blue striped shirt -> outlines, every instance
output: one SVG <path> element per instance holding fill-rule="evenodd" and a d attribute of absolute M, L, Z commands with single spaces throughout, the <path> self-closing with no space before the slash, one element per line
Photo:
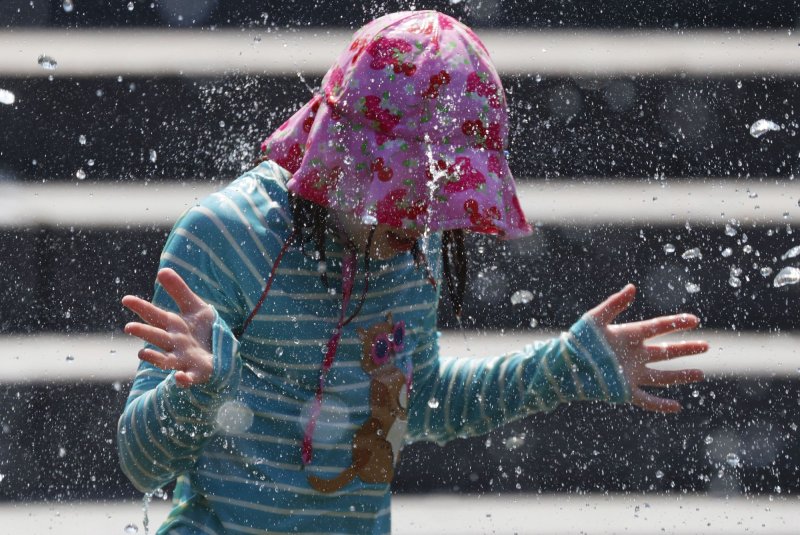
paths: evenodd
<path fill-rule="evenodd" d="M 174 268 L 196 293 L 216 309 L 212 335 L 213 373 L 208 383 L 183 389 L 176 385 L 174 374 L 141 362 L 117 430 L 121 467 L 139 491 L 151 492 L 178 478 L 175 506 L 160 533 L 390 533 L 390 481 L 369 482 L 369 477 L 356 476 L 332 492 L 318 492 L 308 478 L 334 479 L 356 463 L 353 442 L 375 414 L 376 391 L 363 360 L 376 343 L 367 333 L 381 324 L 404 326 L 402 345 L 384 337 L 382 350 L 391 347 L 394 365 L 408 377 L 407 428 L 399 427 L 403 441 L 428 440 L 445 442 L 456 437 L 481 434 L 533 412 L 550 410 L 559 404 L 582 399 L 618 402 L 630 400 L 630 390 L 606 341 L 587 316 L 560 337 L 500 356 L 483 358 L 444 358 L 439 355 L 436 315 L 439 294 L 407 252 L 371 265 L 370 287 L 359 315 L 344 328 L 334 363 L 327 378 L 321 411 L 313 438 L 314 462 L 302 468 L 301 446 L 326 347 L 341 308 L 341 245 L 330 240 L 326 270 L 331 289 L 321 283 L 319 262 L 294 246 L 287 251 L 266 301 L 241 339 L 234 337 L 257 302 L 274 261 L 293 227 L 286 186 L 289 174 L 273 162 L 264 162 L 186 212 L 177 222 L 163 250 L 160 266 Z M 433 233 L 424 243 L 429 265 L 439 280 L 441 236 Z M 176 304 L 157 283 L 153 303 L 176 312 Z M 354 310 L 364 277 L 360 267 L 348 315 Z M 393 436 L 395 456 L 400 447 Z"/>

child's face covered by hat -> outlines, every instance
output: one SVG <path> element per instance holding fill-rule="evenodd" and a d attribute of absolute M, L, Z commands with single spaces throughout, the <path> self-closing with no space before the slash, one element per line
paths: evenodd
<path fill-rule="evenodd" d="M 423 233 L 417 229 L 407 229 L 394 227 L 386 224 L 369 225 L 357 220 L 348 214 L 337 210 L 335 213 L 337 224 L 353 243 L 357 250 L 364 251 L 369 240 L 370 231 L 372 232 L 371 245 L 369 253 L 371 258 L 379 260 L 387 260 L 399 254 L 411 251 L 418 240 L 422 237 Z"/>
<path fill-rule="evenodd" d="M 266 155 L 294 174 L 287 187 L 296 195 L 347 215 L 349 219 L 380 228 L 375 237 L 386 246 L 383 251 L 404 249 L 411 237 L 429 231 L 464 229 L 511 238 L 527 235 L 531 230 L 522 213 L 506 158 L 508 124 L 506 102 L 499 77 L 483 44 L 469 28 L 450 17 L 431 10 L 390 14 L 363 26 L 323 79 L 322 91 L 261 144 Z"/>

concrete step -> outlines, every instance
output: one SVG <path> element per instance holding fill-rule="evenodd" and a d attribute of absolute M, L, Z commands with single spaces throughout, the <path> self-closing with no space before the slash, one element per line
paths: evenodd
<path fill-rule="evenodd" d="M 610 535 L 619 533 L 693 535 L 761 534 L 780 535 L 794 534 L 800 518 L 796 497 L 777 496 L 727 498 L 723 496 L 695 495 L 535 495 L 518 493 L 513 495 L 432 494 L 419 496 L 395 495 L 392 499 L 392 534 L 434 535 L 523 534 L 570 535 L 579 534 Z M 128 525 L 135 525 L 140 535 L 144 534 L 142 503 L 137 501 L 100 502 L 38 503 L 0 505 L 0 514 L 9 533 L 57 533 L 61 535 L 83 535 L 87 533 L 122 534 Z M 157 500 L 148 505 L 150 533 L 154 533 L 169 511 L 169 504 Z"/>
<path fill-rule="evenodd" d="M 0 76 L 49 77 L 183 76 L 203 78 L 232 73 L 262 76 L 288 75 L 321 76 L 350 41 L 354 31 L 340 28 L 281 29 L 251 28 L 176 31 L 150 29 L 28 30 L 0 31 L 0 48 L 10 52 L 0 57 Z M 672 31 L 650 30 L 531 30 L 488 29 L 480 32 L 498 70 L 506 75 L 531 74 L 559 77 L 567 76 L 592 77 L 644 76 L 677 73 L 704 78 L 710 76 L 796 76 L 800 71 L 796 56 L 797 39 L 787 30 L 688 30 Z M 41 54 L 51 55 L 59 63 L 56 71 L 41 69 L 36 60 Z"/>
<path fill-rule="evenodd" d="M 137 352 L 142 345 L 140 340 L 120 333 L 12 335 L 0 336 L 0 385 L 42 384 L 105 383 L 113 388 L 115 383 L 126 384 L 131 381 L 138 365 Z M 672 369 L 689 366 L 702 369 L 709 378 L 719 379 L 800 380 L 800 333 L 760 333 L 714 331 L 700 328 L 697 332 L 665 338 L 696 339 L 701 338 L 709 341 L 711 348 L 706 354 L 659 364 L 659 369 Z M 490 356 L 518 350 L 526 344 L 558 335 L 558 331 L 529 330 L 504 332 L 473 330 L 467 331 L 445 330 L 440 341 L 442 354 L 470 358 Z"/>

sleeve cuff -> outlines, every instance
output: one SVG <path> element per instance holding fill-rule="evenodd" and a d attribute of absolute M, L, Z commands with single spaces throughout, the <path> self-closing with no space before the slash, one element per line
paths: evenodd
<path fill-rule="evenodd" d="M 585 399 L 601 400 L 616 403 L 630 402 L 631 397 L 631 389 L 615 354 L 605 337 L 591 317 L 585 315 L 572 326 L 568 333 L 564 334 L 566 344 L 574 359 L 572 371 L 582 383 Z"/>
<path fill-rule="evenodd" d="M 241 375 L 241 358 L 238 353 L 239 343 L 226 323 L 214 308 L 215 320 L 212 326 L 212 342 L 213 370 L 208 382 L 192 387 L 199 398 L 215 397 L 221 395 L 225 396 L 237 390 Z"/>

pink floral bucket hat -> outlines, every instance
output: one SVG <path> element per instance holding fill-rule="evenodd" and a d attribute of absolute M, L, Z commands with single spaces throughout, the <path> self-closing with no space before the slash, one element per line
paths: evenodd
<path fill-rule="evenodd" d="M 525 236 L 532 232 L 522 212 L 505 154 L 508 131 L 506 102 L 500 79 L 483 44 L 470 29 L 453 18 L 434 11 L 399 12 L 378 18 L 357 31 L 353 40 L 322 80 L 322 90 L 261 144 L 263 153 L 293 174 L 287 186 L 291 192 L 323 206 L 334 208 L 367 224 L 385 224 L 398 228 L 439 231 L 459 228 L 509 238 Z"/>

